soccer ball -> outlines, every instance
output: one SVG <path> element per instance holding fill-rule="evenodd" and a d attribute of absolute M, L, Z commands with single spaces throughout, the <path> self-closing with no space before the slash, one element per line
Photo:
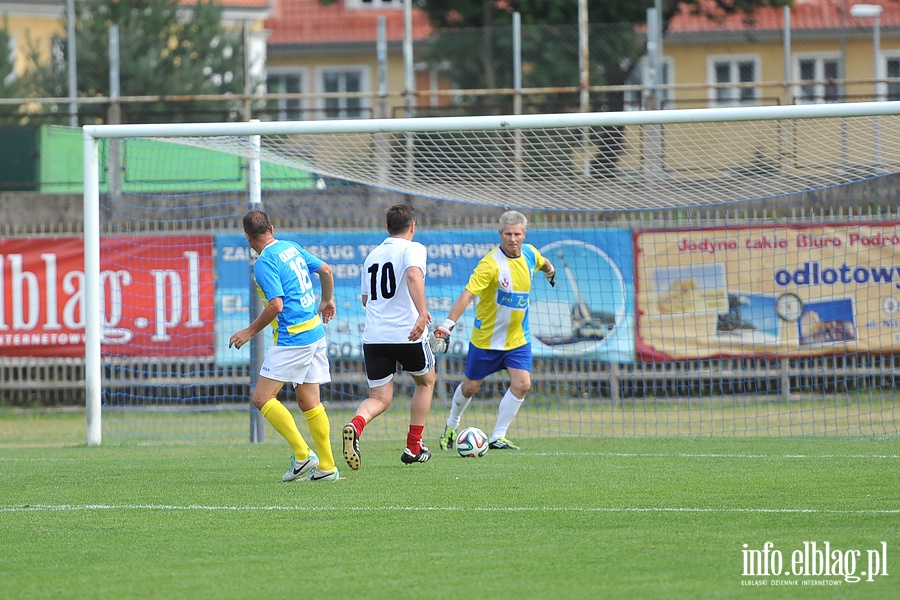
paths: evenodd
<path fill-rule="evenodd" d="M 461 457 L 482 457 L 488 452 L 489 446 L 489 440 L 487 436 L 481 429 L 474 427 L 467 427 L 460 431 L 456 440 L 456 447 L 458 452 Z"/>

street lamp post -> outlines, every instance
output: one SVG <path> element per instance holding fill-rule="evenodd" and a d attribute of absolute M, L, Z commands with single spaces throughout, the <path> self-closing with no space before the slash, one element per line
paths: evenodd
<path fill-rule="evenodd" d="M 875 95 L 876 100 L 882 100 L 882 64 L 880 36 L 880 18 L 883 12 L 883 7 L 879 5 L 869 4 L 855 4 L 850 9 L 850 13 L 853 18 L 873 18 L 873 43 L 874 63 Z"/>
<path fill-rule="evenodd" d="M 874 62 L 873 71 L 875 82 L 874 87 L 875 101 L 883 101 L 882 62 L 880 43 L 880 18 L 884 9 L 881 5 L 867 4 L 855 4 L 850 9 L 850 15 L 855 18 L 873 18 L 873 52 Z M 874 128 L 874 160 L 876 168 L 880 168 L 881 162 L 880 118 L 875 117 Z"/>

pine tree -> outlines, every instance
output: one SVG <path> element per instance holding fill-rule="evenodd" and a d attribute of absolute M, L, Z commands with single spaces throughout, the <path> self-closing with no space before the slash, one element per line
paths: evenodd
<path fill-rule="evenodd" d="M 119 95 L 128 96 L 217 95 L 243 92 L 243 52 L 240 31 L 225 29 L 221 23 L 222 7 L 211 0 L 200 0 L 186 9 L 175 0 L 85 0 L 76 4 L 77 89 L 80 96 L 110 96 L 110 27 L 117 24 L 119 45 Z M 185 103 L 160 102 L 122 104 L 123 121 L 130 122 L 217 121 L 235 117 L 235 107 L 209 100 Z M 65 59 L 58 64 L 42 62 L 34 52 L 23 77 L 34 96 L 59 97 L 68 95 Z"/>

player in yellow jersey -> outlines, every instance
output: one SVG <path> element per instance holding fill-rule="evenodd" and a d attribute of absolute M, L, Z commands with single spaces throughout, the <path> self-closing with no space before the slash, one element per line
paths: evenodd
<path fill-rule="evenodd" d="M 492 250 L 477 264 L 465 288 L 453 304 L 448 317 L 434 332 L 431 342 L 435 353 L 447 352 L 452 329 L 471 302 L 476 299 L 475 320 L 467 356 L 464 379 L 454 392 L 451 411 L 439 443 L 441 449 L 452 449 L 462 414 L 487 376 L 505 369 L 509 372 L 510 385 L 500 402 L 497 420 L 488 446 L 493 449 L 519 449 L 505 436 L 531 386 L 532 352 L 528 317 L 529 297 L 534 273 L 542 271 L 551 285 L 555 285 L 555 267 L 534 246 L 524 243 L 528 219 L 518 211 L 507 211 L 499 218 L 500 245 Z"/>

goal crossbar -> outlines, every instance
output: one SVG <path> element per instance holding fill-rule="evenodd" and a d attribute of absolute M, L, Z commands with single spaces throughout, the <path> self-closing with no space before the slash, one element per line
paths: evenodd
<path fill-rule="evenodd" d="M 670 110 L 483 116 L 434 117 L 389 119 L 215 123 L 89 125 L 83 126 L 84 138 L 227 136 L 361 133 L 399 133 L 410 132 L 519 129 L 660 125 L 670 124 L 849 117 L 900 115 L 900 101 L 748 107 L 729 107 L 702 109 L 674 109 Z"/>

